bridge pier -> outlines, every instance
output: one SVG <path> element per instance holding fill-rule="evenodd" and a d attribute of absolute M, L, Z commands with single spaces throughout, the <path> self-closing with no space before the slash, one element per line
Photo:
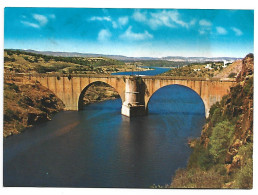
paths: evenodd
<path fill-rule="evenodd" d="M 129 117 L 140 116 L 146 115 L 145 102 L 144 103 L 145 88 L 144 84 L 142 81 L 141 77 L 131 76 L 133 77 L 126 78 L 125 81 L 126 85 L 125 86 L 125 100 L 122 105 L 121 114 Z"/>

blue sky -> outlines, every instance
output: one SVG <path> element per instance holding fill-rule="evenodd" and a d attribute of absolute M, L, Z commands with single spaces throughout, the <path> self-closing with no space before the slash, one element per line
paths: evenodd
<path fill-rule="evenodd" d="M 243 57 L 254 50 L 254 14 L 253 10 L 218 10 L 170 9 L 117 9 L 63 8 L 5 8 L 4 23 L 4 47 L 11 49 L 31 49 L 43 51 L 59 51 L 89 53 L 112 54 L 138 57 L 141 56 L 156 57 L 173 56 L 194 56 L 217 57 L 221 56 L 238 57 Z"/>

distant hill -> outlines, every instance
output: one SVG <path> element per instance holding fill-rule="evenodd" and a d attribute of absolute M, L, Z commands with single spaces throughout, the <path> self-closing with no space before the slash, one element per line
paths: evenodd
<path fill-rule="evenodd" d="M 173 56 L 169 56 L 160 58 L 152 57 L 129 57 L 121 55 L 109 55 L 101 54 L 87 53 L 67 52 L 60 52 L 46 51 L 26 50 L 21 50 L 24 51 L 39 54 L 54 56 L 69 57 L 105 57 L 123 61 L 135 61 L 154 60 L 163 60 L 167 61 L 184 62 L 199 62 L 218 61 L 230 61 L 232 62 L 242 58 L 230 57 L 215 57 L 211 58 L 205 57 L 193 57 Z"/>

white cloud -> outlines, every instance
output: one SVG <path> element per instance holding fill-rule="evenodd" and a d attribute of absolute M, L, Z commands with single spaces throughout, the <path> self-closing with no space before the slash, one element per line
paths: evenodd
<path fill-rule="evenodd" d="M 109 39 L 112 35 L 109 30 L 105 29 L 102 29 L 98 34 L 98 40 L 101 41 L 105 41 L 109 40 Z"/>
<path fill-rule="evenodd" d="M 92 17 L 88 20 L 93 21 L 102 21 L 111 22 L 113 28 L 118 28 L 117 22 L 113 21 L 111 17 L 109 16 L 100 17 L 98 16 L 94 16 Z"/>
<path fill-rule="evenodd" d="M 98 17 L 99 16 L 94 16 L 90 18 L 89 21 L 106 21 L 111 23 L 113 28 L 115 29 L 119 27 L 121 28 L 123 26 L 127 24 L 129 19 L 128 20 L 128 16 L 119 17 L 117 20 L 113 20 L 110 16 Z"/>
<path fill-rule="evenodd" d="M 40 26 L 43 26 L 47 24 L 48 22 L 48 20 L 46 16 L 38 14 L 33 14 L 33 17 L 36 21 L 37 19 L 37 23 L 38 22 Z"/>
<path fill-rule="evenodd" d="M 119 37 L 123 39 L 139 40 L 152 39 L 153 37 L 154 36 L 147 31 L 146 30 L 142 33 L 136 33 L 132 31 L 132 26 L 128 26 L 130 27 L 125 31 L 126 32 Z"/>
<path fill-rule="evenodd" d="M 206 34 L 210 33 L 212 29 L 211 30 L 212 24 L 210 21 L 203 19 L 199 21 L 199 26 L 200 24 L 199 29 L 199 34 L 203 35 Z"/>
<path fill-rule="evenodd" d="M 46 25 L 48 22 L 48 18 L 52 19 L 56 19 L 55 14 L 49 14 L 45 16 L 40 14 L 32 14 L 32 17 L 28 17 L 24 15 L 20 16 L 25 20 L 23 20 L 20 22 L 26 26 L 27 26 L 35 28 L 39 28 Z M 26 19 L 28 21 L 25 21 Z M 33 21 L 35 22 L 30 22 Z"/>
<path fill-rule="evenodd" d="M 149 21 L 150 26 L 154 29 L 155 29 L 160 26 L 174 27 L 176 27 L 175 24 L 170 21 L 170 18 L 168 14 L 164 11 L 163 12 L 157 13 L 151 13 L 151 19 Z"/>
<path fill-rule="evenodd" d="M 32 27 L 35 28 L 39 28 L 41 27 L 37 24 L 25 21 L 22 21 L 20 22 L 26 26 Z"/>
<path fill-rule="evenodd" d="M 244 33 L 239 29 L 234 27 L 230 28 L 234 31 L 236 36 L 240 36 Z"/>
<path fill-rule="evenodd" d="M 133 19 L 140 22 L 144 22 L 148 25 L 153 29 L 157 29 L 158 27 L 165 26 L 171 28 L 175 28 L 179 26 L 186 28 L 188 28 L 193 25 L 195 25 L 196 21 L 197 20 L 193 19 L 187 22 L 181 19 L 181 16 L 177 10 L 167 11 L 168 10 L 164 10 L 162 11 L 149 13 L 149 17 L 147 17 L 147 12 L 143 13 L 139 11 L 135 11 L 132 17 L 133 17 Z"/>
<path fill-rule="evenodd" d="M 118 21 L 121 26 L 123 26 L 127 24 L 128 22 L 128 17 L 126 16 L 122 17 L 119 17 Z"/>
<path fill-rule="evenodd" d="M 179 13 L 176 11 L 171 11 L 169 12 L 163 12 L 168 15 L 169 15 L 170 19 L 175 23 L 181 25 L 183 27 L 184 27 L 188 28 L 189 24 L 180 19 L 179 18 Z"/>
<path fill-rule="evenodd" d="M 225 28 L 219 26 L 215 28 L 217 29 L 216 30 L 218 34 L 223 35 L 227 34 L 227 30 Z"/>
<path fill-rule="evenodd" d="M 211 26 L 212 24 L 210 21 L 203 19 L 199 21 L 199 24 L 202 26 Z"/>
<path fill-rule="evenodd" d="M 146 16 L 146 12 L 143 13 L 137 10 L 138 11 L 135 11 L 132 17 L 133 17 L 133 19 L 139 22 L 141 22 L 146 21 L 147 17 Z"/>
<path fill-rule="evenodd" d="M 90 21 L 107 21 L 111 22 L 111 18 L 108 16 L 101 17 L 95 16 L 94 16 L 90 18 Z"/>

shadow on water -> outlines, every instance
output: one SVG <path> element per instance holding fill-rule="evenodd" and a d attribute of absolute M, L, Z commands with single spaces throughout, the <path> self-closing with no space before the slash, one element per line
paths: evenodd
<path fill-rule="evenodd" d="M 127 187 L 144 188 L 149 187 L 153 184 L 162 185 L 169 184 L 173 175 L 178 168 L 185 167 L 191 151 L 187 144 L 187 138 L 200 136 L 202 126 L 205 120 L 203 103 L 198 95 L 190 89 L 177 86 L 169 86 L 161 89 L 154 94 L 149 103 L 149 115 L 141 117 L 129 118 L 121 115 L 121 99 L 111 100 L 85 106 L 85 110 L 78 112 L 61 112 L 56 115 L 53 120 L 32 128 L 17 136 L 13 136 L 4 140 L 4 186 L 48 186 L 71 187 Z"/>

